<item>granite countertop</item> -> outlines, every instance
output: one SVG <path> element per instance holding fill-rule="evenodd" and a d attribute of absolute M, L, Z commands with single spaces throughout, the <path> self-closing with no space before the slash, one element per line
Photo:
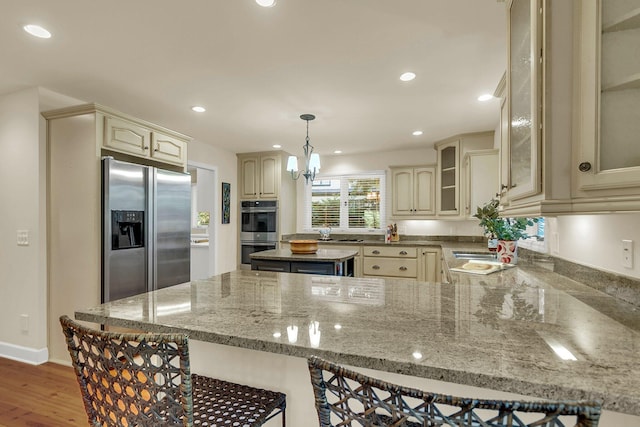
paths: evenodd
<path fill-rule="evenodd" d="M 321 262 L 339 262 L 347 260 L 356 256 L 358 252 L 357 250 L 318 249 L 316 253 L 312 254 L 294 254 L 288 249 L 276 249 L 257 252 L 250 254 L 250 259 L 285 261 Z"/>
<path fill-rule="evenodd" d="M 600 399 L 606 409 L 640 416 L 640 366 L 636 363 L 640 352 L 640 314 L 634 306 L 537 265 L 520 263 L 517 267 L 485 276 L 451 272 L 452 283 L 425 283 L 407 279 L 358 278 L 249 271 L 233 271 L 204 280 L 187 283 L 77 311 L 76 318 L 80 320 L 158 332 L 184 332 L 193 339 L 300 357 L 313 354 L 344 364 L 553 399 Z M 463 261 L 453 258 L 453 250 L 478 250 L 478 244 L 450 243 L 442 245 L 444 259 L 453 264 Z M 321 331 L 319 342 L 312 342 L 307 332 L 310 324 Z M 287 327 L 296 326 L 300 332 L 295 342 L 288 339 Z M 570 353 L 577 360 L 565 360 L 560 357 Z"/>

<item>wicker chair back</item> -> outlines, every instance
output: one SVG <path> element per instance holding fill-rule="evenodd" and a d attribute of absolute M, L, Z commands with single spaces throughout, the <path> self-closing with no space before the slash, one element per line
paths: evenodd
<path fill-rule="evenodd" d="M 153 426 L 158 425 L 193 426 L 192 387 L 190 372 L 187 336 L 178 334 L 139 334 L 96 331 L 74 322 L 65 315 L 60 320 L 80 388 L 86 412 L 91 426 Z"/>
<path fill-rule="evenodd" d="M 565 425 L 562 420 L 578 427 L 597 427 L 601 412 L 601 404 L 597 402 L 575 402 L 541 401 L 536 402 L 489 400 L 463 398 L 427 392 L 390 383 L 358 373 L 312 355 L 308 360 L 317 411 L 321 427 L 346 426 L 384 427 L 460 426 L 523 427 L 527 426 L 560 427 Z"/>
<path fill-rule="evenodd" d="M 286 395 L 282 393 L 248 386 L 190 373 L 188 338 L 183 334 L 117 333 L 90 329 L 75 322 L 63 315 L 60 320 L 81 392 L 90 426 L 98 427 L 219 426 L 259 426 L 281 413 L 282 426 L 286 426 Z"/>

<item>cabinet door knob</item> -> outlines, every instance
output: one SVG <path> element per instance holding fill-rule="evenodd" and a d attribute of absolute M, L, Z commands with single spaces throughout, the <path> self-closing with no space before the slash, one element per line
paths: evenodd
<path fill-rule="evenodd" d="M 373 265 L 372 268 L 372 269 L 377 270 L 381 269 L 379 268 L 381 267 L 377 265 Z"/>
<path fill-rule="evenodd" d="M 407 267 L 403 266 L 399 267 L 399 270 L 404 271 L 408 270 L 407 269 Z"/>
<path fill-rule="evenodd" d="M 508 186 L 504 184 L 501 184 L 501 190 L 504 190 L 508 188 Z"/>
<path fill-rule="evenodd" d="M 143 150 L 147 150 L 151 147 L 148 146 L 143 146 Z"/>
<path fill-rule="evenodd" d="M 380 254 L 380 251 L 378 250 L 373 250 L 372 253 L 378 255 L 376 254 Z"/>
<path fill-rule="evenodd" d="M 157 145 L 154 150 L 156 152 L 160 151 L 160 149 L 159 145 Z"/>
<path fill-rule="evenodd" d="M 402 255 L 407 255 L 407 252 L 403 250 L 404 251 L 400 251 L 399 254 Z"/>
<path fill-rule="evenodd" d="M 578 167 L 579 171 L 584 172 L 590 171 L 592 167 L 590 162 L 581 162 Z"/>

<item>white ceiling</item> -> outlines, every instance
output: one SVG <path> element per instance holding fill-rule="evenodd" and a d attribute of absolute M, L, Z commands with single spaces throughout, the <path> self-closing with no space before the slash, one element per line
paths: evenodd
<path fill-rule="evenodd" d="M 495 0 L 281 0 L 272 8 L 261 8 L 252 0 L 0 0 L 0 94 L 36 85 L 87 102 L 96 102 L 189 135 L 197 140 L 236 152 L 271 150 L 272 144 L 280 144 L 285 151 L 299 153 L 304 140 L 307 125 L 298 117 L 305 112 L 318 116 L 310 125 L 310 140 L 320 154 L 329 154 L 338 149 L 346 153 L 422 147 L 454 134 L 495 129 L 499 119 L 499 101 L 477 102 L 478 95 L 494 91 L 506 67 L 505 5 Z M 33 38 L 21 29 L 29 23 L 41 24 L 54 34 L 49 40 Z M 398 77 L 405 71 L 414 71 L 418 77 L 412 82 L 401 82 Z M 208 110 L 198 115 L 189 108 L 200 104 Z M 416 129 L 425 131 L 419 138 L 410 134 Z"/>

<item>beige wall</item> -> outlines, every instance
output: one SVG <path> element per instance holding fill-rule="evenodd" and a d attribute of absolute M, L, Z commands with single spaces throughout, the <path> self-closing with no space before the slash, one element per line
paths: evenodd
<path fill-rule="evenodd" d="M 570 215 L 549 219 L 547 228 L 545 232 L 550 254 L 580 264 L 634 278 L 640 278 L 640 213 L 621 213 L 619 214 L 585 215 Z M 633 269 L 622 266 L 622 239 L 633 241 L 634 250 Z"/>
<path fill-rule="evenodd" d="M 0 354 L 36 363 L 46 360 L 47 331 L 46 318 L 46 197 L 45 178 L 46 157 L 42 118 L 39 113 L 39 96 L 37 87 L 0 96 L 0 195 L 0 272 L 0 324 Z M 17 246 L 17 230 L 29 230 L 29 246 Z"/>
<path fill-rule="evenodd" d="M 217 274 L 235 270 L 237 266 L 237 250 L 238 240 L 237 219 L 238 215 L 237 208 L 237 159 L 235 154 L 208 144 L 193 140 L 188 146 L 188 161 L 198 166 L 208 166 L 215 169 L 217 173 L 217 199 L 214 204 L 216 210 L 213 231 L 216 259 Z M 221 200 L 221 182 L 231 183 L 231 220 L 229 224 L 221 224 L 220 218 Z"/>

